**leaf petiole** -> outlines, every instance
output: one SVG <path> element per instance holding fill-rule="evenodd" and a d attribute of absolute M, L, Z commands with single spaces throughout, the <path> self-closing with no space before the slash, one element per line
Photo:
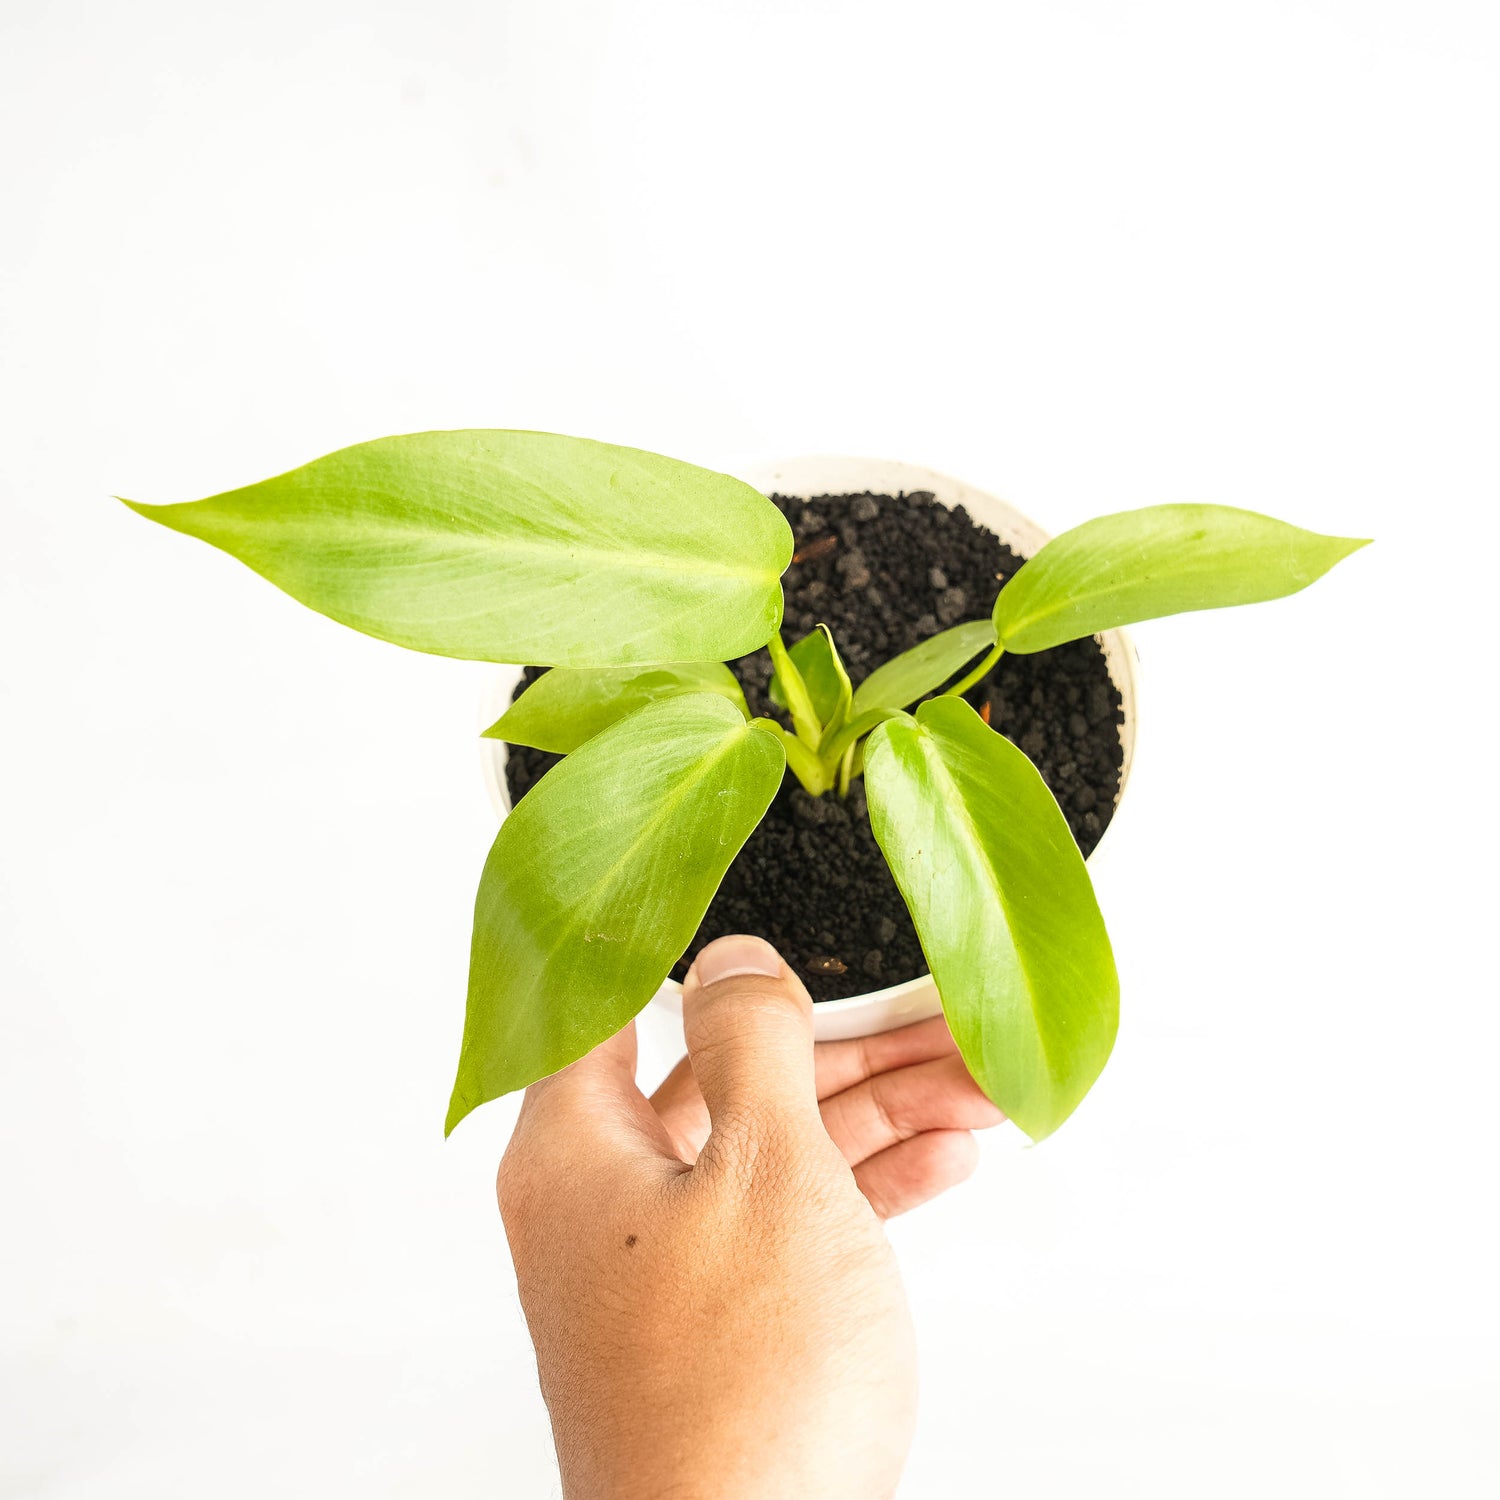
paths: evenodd
<path fill-rule="evenodd" d="M 984 678 L 1004 654 L 1004 648 L 997 642 L 984 658 L 968 673 L 940 696 L 960 697 Z"/>
<path fill-rule="evenodd" d="M 841 797 L 847 797 L 852 777 L 858 745 L 856 740 L 851 740 L 839 763 L 838 778 L 838 792 Z"/>
<path fill-rule="evenodd" d="M 812 796 L 821 796 L 829 790 L 833 783 L 833 771 L 798 737 L 790 733 L 777 721 L 768 717 L 761 717 L 750 720 L 752 725 L 766 730 L 778 737 L 785 752 L 787 765 L 804 789 Z"/>
<path fill-rule="evenodd" d="M 893 708 L 878 708 L 869 710 L 857 716 L 828 738 L 828 742 L 820 747 L 820 752 L 825 761 L 836 764 L 850 746 L 887 719 L 897 716 L 902 710 Z"/>

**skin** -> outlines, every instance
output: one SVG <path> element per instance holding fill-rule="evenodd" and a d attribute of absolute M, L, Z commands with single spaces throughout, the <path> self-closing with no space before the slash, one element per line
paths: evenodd
<path fill-rule="evenodd" d="M 737 1500 L 768 1496 L 861 1500 L 893 1494 L 910 1442 L 916 1403 L 915 1349 L 904 1289 L 881 1223 L 968 1177 L 978 1152 L 971 1133 L 1003 1118 L 966 1073 L 941 1018 L 872 1038 L 814 1046 L 808 992 L 766 942 L 731 936 L 702 950 L 683 988 L 686 1057 L 649 1101 L 635 1086 L 636 1045 L 632 1027 L 528 1092 L 498 1177 L 498 1195 L 569 1500 Z"/>

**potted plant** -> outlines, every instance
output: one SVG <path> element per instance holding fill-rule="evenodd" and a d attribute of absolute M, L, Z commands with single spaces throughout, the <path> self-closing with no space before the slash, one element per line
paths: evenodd
<path fill-rule="evenodd" d="M 782 581 L 787 613 L 782 634 L 795 637 L 825 619 L 861 681 L 881 662 L 930 638 L 982 600 L 1050 538 L 1008 503 L 947 475 L 906 463 L 823 454 L 732 470 L 775 501 L 794 529 L 795 552 Z M 819 1041 L 863 1036 L 937 1015 L 942 1005 L 906 907 L 873 836 L 862 797 L 810 800 L 789 777 L 722 882 L 689 951 L 731 930 L 768 934 L 801 972 L 815 999 L 814 1030 Z M 1124 629 L 1044 652 L 1008 657 L 967 695 L 1017 743 L 1024 742 L 1069 821 L 1086 859 L 1092 864 L 1128 781 L 1137 730 L 1138 656 Z M 509 746 L 493 727 L 535 673 L 511 666 L 496 670 L 481 705 L 481 766 L 498 817 L 560 757 L 527 745 Z M 757 709 L 776 713 L 769 653 L 764 650 L 730 665 Z M 653 1004 L 679 1015 L 683 964 L 661 985 Z M 796 877 L 784 877 L 789 847 Z"/>
<path fill-rule="evenodd" d="M 959 1048 L 980 1086 L 1027 1135 L 1040 1140 L 1069 1116 L 1105 1065 L 1117 1030 L 1119 981 L 1076 834 L 1033 761 L 966 699 L 999 662 L 1089 640 L 1139 619 L 1282 597 L 1304 588 L 1364 542 L 1318 535 L 1251 512 L 1216 506 L 1159 506 L 1097 518 L 1042 545 L 982 599 L 959 589 L 966 618 L 912 622 L 916 643 L 852 675 L 825 620 L 786 641 L 782 576 L 800 555 L 783 511 L 745 481 L 637 450 L 542 433 L 471 431 L 393 437 L 346 448 L 269 481 L 178 506 L 128 504 L 145 516 L 226 550 L 307 605 L 363 632 L 433 654 L 545 667 L 488 733 L 531 751 L 563 756 L 505 817 L 481 877 L 476 903 L 465 1030 L 447 1130 L 478 1105 L 565 1066 L 630 1021 L 682 960 L 733 863 L 790 776 L 816 827 L 827 807 L 864 799 L 870 832 L 899 888 Z M 869 597 L 868 563 L 833 530 L 823 562 Z M 770 660 L 765 711 L 751 712 L 755 676 L 729 669 L 764 647 Z"/>

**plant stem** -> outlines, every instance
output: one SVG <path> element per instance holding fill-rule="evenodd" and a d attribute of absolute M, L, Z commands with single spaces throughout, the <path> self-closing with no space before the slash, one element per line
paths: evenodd
<path fill-rule="evenodd" d="M 857 741 L 851 740 L 840 761 L 838 776 L 838 794 L 845 798 L 848 794 L 857 745 Z"/>
<path fill-rule="evenodd" d="M 861 714 L 837 731 L 821 750 L 824 759 L 835 762 L 842 756 L 849 746 L 868 734 L 884 719 L 899 716 L 900 710 L 878 709 Z"/>
<path fill-rule="evenodd" d="M 772 718 L 756 718 L 751 722 L 774 733 L 783 745 L 788 767 L 804 789 L 812 796 L 823 796 L 832 786 L 832 774 L 829 768 L 798 738 Z"/>
<path fill-rule="evenodd" d="M 957 683 L 946 690 L 943 696 L 960 696 L 968 691 L 987 675 L 1003 655 L 1003 648 L 998 642 L 979 663 Z"/>

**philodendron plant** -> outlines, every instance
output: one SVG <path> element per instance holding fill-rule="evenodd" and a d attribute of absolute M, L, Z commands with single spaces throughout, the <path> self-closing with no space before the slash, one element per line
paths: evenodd
<path fill-rule="evenodd" d="M 960 1051 L 981 1088 L 1034 1140 L 1067 1119 L 1104 1067 L 1117 1031 L 1119 981 L 1085 863 L 1054 798 L 1027 756 L 984 722 L 962 697 L 1006 652 L 1031 653 L 1147 618 L 1273 599 L 1301 590 L 1364 542 L 1312 533 L 1249 511 L 1208 505 L 1163 505 L 1100 517 L 1047 542 L 998 593 L 991 615 L 949 628 L 852 683 L 826 627 L 787 647 L 779 632 L 793 534 L 774 504 L 743 481 L 653 454 L 576 438 L 520 431 L 478 430 L 391 437 L 346 448 L 272 480 L 170 507 L 125 502 L 140 514 L 227 551 L 305 604 L 353 628 L 409 648 L 452 657 L 550 667 L 486 733 L 565 756 L 505 819 L 483 869 L 475 910 L 466 1018 L 447 1130 L 480 1104 L 560 1069 L 630 1022 L 684 953 L 727 869 L 768 808 L 788 768 L 811 795 L 842 795 L 863 774 L 873 830 L 909 908 Z M 765 646 L 774 661 L 773 697 L 793 726 L 752 716 L 728 661 Z"/>

